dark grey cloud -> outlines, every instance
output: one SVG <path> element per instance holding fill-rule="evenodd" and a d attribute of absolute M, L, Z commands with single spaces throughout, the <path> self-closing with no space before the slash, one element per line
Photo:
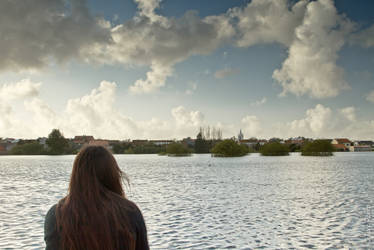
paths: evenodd
<path fill-rule="evenodd" d="M 81 0 L 72 0 L 68 1 L 60 0 L 2 0 L 0 3 L 0 52 L 1 56 L 0 65 L 0 70 L 14 70 L 37 69 L 43 67 L 51 61 L 55 61 L 60 63 L 72 58 L 83 58 L 83 51 L 89 47 L 99 43 L 109 43 L 111 39 L 110 30 L 102 25 L 104 22 L 97 17 L 91 15 L 85 1 Z"/>

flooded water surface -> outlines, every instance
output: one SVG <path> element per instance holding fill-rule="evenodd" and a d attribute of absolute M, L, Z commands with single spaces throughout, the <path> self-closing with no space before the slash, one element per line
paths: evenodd
<path fill-rule="evenodd" d="M 171 157 L 152 155 L 116 155 L 119 165 L 130 176 L 131 188 L 126 192 L 129 198 L 138 204 L 143 213 L 147 227 L 151 249 L 215 249 L 232 248 L 245 249 L 266 248 L 270 249 L 309 248 L 321 249 L 332 248 L 373 249 L 374 243 L 374 153 L 338 153 L 333 157 L 303 157 L 298 154 L 284 157 L 262 157 L 257 154 L 239 158 L 212 158 L 208 155 L 194 155 L 190 157 Z M 0 249 L 44 249 L 43 232 L 44 216 L 50 207 L 66 194 L 74 156 L 1 156 L 0 161 Z"/>

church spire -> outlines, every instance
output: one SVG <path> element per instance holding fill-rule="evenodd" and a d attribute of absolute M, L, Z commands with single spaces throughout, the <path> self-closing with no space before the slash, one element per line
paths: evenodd
<path fill-rule="evenodd" d="M 238 141 L 240 141 L 244 139 L 244 136 L 241 129 L 240 130 L 240 131 L 238 135 Z"/>

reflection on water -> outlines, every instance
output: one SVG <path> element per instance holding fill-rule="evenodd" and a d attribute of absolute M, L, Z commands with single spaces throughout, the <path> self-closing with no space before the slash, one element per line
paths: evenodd
<path fill-rule="evenodd" d="M 131 188 L 128 192 L 129 198 L 137 203 L 143 212 L 148 229 L 151 248 L 190 248 L 194 249 L 215 248 L 337 248 L 370 249 L 374 244 L 374 153 L 338 153 L 334 158 L 302 157 L 297 154 L 286 157 L 262 157 L 256 154 L 240 158 L 212 158 L 208 155 L 195 155 L 191 157 L 180 158 L 162 157 L 154 155 L 120 155 L 116 156 L 121 167 L 131 178 Z M 31 249 L 40 249 L 44 248 L 43 235 L 44 216 L 49 207 L 66 194 L 70 173 L 74 156 L 29 156 L 25 157 L 3 156 L 0 160 L 0 248 Z"/>

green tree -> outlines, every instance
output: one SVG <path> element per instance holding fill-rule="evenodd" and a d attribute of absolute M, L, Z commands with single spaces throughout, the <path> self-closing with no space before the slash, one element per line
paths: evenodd
<path fill-rule="evenodd" d="M 47 138 L 46 143 L 48 146 L 49 150 L 49 154 L 57 155 L 66 153 L 69 151 L 69 147 L 68 140 L 64 138 L 63 134 L 57 129 L 53 129 L 51 133 L 48 136 L 48 140 Z"/>
<path fill-rule="evenodd" d="M 122 154 L 126 151 L 124 150 L 130 149 L 128 148 L 132 145 L 128 142 L 119 142 L 121 143 L 116 143 L 112 145 L 112 147 L 113 153 L 118 154 Z"/>
<path fill-rule="evenodd" d="M 287 146 L 276 141 L 268 143 L 261 147 L 260 151 L 261 155 L 266 156 L 284 156 L 289 155 L 289 149 Z"/>
<path fill-rule="evenodd" d="M 209 145 L 208 141 L 203 138 L 203 135 L 201 131 L 200 131 L 197 136 L 195 142 L 195 153 L 209 153 Z"/>
<path fill-rule="evenodd" d="M 191 154 L 191 151 L 184 145 L 180 143 L 170 143 L 172 144 L 168 144 L 166 148 L 166 154 L 169 156 L 187 156 Z"/>
<path fill-rule="evenodd" d="M 11 149 L 10 154 L 19 155 L 39 155 L 44 153 L 44 150 L 43 145 L 42 145 L 37 142 L 33 142 L 29 143 L 21 144 L 17 145 Z"/>
<path fill-rule="evenodd" d="M 318 139 L 320 140 L 315 140 L 312 142 L 307 143 L 302 149 L 302 151 L 301 155 L 306 156 L 332 156 L 333 154 L 334 149 L 329 140 Z"/>
<path fill-rule="evenodd" d="M 247 146 L 243 145 L 239 145 L 238 143 L 231 139 L 227 139 L 217 143 L 211 150 L 212 156 L 221 157 L 235 157 L 247 155 L 249 153 L 248 148 Z"/>

